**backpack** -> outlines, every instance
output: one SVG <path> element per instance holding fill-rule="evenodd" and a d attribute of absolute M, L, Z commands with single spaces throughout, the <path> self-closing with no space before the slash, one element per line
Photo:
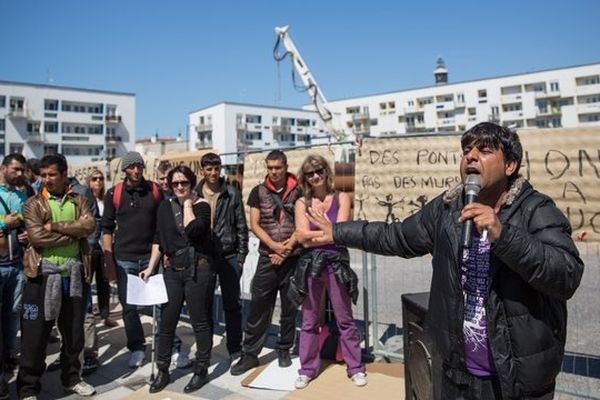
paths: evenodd
<path fill-rule="evenodd" d="M 113 204 L 115 211 L 119 211 L 121 200 L 123 188 L 123 181 L 121 181 L 116 184 L 114 188 L 113 199 Z M 157 204 L 160 200 L 161 194 L 158 186 L 155 182 L 151 181 L 146 181 L 150 187 L 155 204 Z"/>

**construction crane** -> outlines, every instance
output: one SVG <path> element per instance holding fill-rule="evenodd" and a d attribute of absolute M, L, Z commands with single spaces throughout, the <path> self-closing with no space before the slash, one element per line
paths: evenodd
<path fill-rule="evenodd" d="M 316 111 L 328 130 L 329 135 L 333 136 L 338 142 L 347 139 L 347 135 L 339 124 L 339 118 L 335 118 L 333 113 L 329 109 L 327 105 L 327 101 L 309 68 L 301 56 L 289 34 L 289 25 L 281 27 L 276 27 L 275 31 L 277 35 L 277 39 L 273 53 L 275 60 L 279 62 L 289 55 L 293 66 L 292 75 L 295 88 L 300 91 L 304 91 L 308 92 Z M 296 73 L 302 81 L 303 86 L 296 84 Z M 282 44 L 286 51 L 281 54 L 280 50 Z"/>

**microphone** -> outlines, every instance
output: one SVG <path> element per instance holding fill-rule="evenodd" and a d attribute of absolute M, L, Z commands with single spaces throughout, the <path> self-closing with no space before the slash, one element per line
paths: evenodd
<path fill-rule="evenodd" d="M 475 202 L 481 189 L 481 176 L 478 174 L 468 174 L 465 181 L 464 185 L 465 201 L 465 205 Z M 472 240 L 473 220 L 469 218 L 469 220 L 464 221 L 463 227 L 462 238 L 462 248 L 470 248 Z"/>

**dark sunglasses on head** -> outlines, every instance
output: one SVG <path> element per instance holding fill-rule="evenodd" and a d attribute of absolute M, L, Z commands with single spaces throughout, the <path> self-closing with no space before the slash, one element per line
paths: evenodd
<path fill-rule="evenodd" d="M 190 182 L 188 181 L 173 181 L 172 183 L 171 181 L 171 186 L 174 187 L 183 186 L 181 187 L 186 187 L 190 185 Z"/>
<path fill-rule="evenodd" d="M 310 178 L 314 176 L 316 174 L 319 176 L 323 176 L 324 172 L 325 174 L 325 169 L 323 168 L 319 168 L 311 171 L 305 171 L 304 173 L 306 177 Z"/>

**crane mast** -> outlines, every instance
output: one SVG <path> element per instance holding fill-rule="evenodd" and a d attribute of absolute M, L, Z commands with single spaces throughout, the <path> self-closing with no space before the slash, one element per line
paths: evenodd
<path fill-rule="evenodd" d="M 274 57 L 278 62 L 284 59 L 288 55 L 290 55 L 293 67 L 303 84 L 302 90 L 307 91 L 312 101 L 319 116 L 325 125 L 330 135 L 333 135 L 337 141 L 341 141 L 346 138 L 346 134 L 340 127 L 336 125 L 338 121 L 334 116 L 327 106 L 327 101 L 309 68 L 297 49 L 288 31 L 290 27 L 288 25 L 281 27 L 276 27 L 277 41 L 274 51 Z M 280 45 L 283 45 L 286 51 L 282 55 L 279 51 Z"/>

